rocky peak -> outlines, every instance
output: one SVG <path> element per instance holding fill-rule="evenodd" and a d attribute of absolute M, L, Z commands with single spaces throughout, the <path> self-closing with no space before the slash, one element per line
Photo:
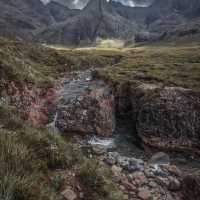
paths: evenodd
<path fill-rule="evenodd" d="M 92 12 L 96 13 L 97 12 L 103 14 L 105 12 L 113 12 L 112 9 L 112 8 L 109 3 L 110 2 L 108 2 L 105 0 L 91 0 L 87 5 L 84 10 L 86 12 Z"/>
<path fill-rule="evenodd" d="M 63 5 L 57 2 L 53 1 L 52 1 L 50 2 L 46 5 L 49 10 L 51 14 L 54 18 L 56 22 L 59 22 L 67 20 L 69 18 L 73 17 L 81 11 L 77 9 L 71 9 L 66 6 Z"/>

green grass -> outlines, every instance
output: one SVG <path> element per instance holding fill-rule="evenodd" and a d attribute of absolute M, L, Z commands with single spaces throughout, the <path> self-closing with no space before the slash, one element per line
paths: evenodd
<path fill-rule="evenodd" d="M 88 186 L 93 191 L 92 195 L 92 199 L 99 200 L 103 200 L 101 199 L 108 200 L 121 200 L 123 199 L 123 195 L 112 181 L 112 173 L 110 169 L 103 164 L 98 161 L 94 159 L 89 159 L 84 162 L 81 167 L 80 172 L 80 177 L 84 185 Z"/>
<path fill-rule="evenodd" d="M 1 88 L 5 87 L 3 83 L 14 81 L 20 84 L 31 83 L 39 87 L 49 87 L 53 86 L 54 82 L 59 77 L 61 73 L 66 72 L 72 70 L 81 70 L 94 67 L 103 67 L 106 65 L 111 65 L 116 62 L 119 56 L 115 52 L 110 54 L 110 52 L 104 51 L 80 51 L 69 49 L 62 49 L 50 48 L 43 45 L 19 41 L 9 40 L 4 38 L 0 38 L 0 86 Z"/>
<path fill-rule="evenodd" d="M 13 114 L 13 109 L 6 106 L 0 106 L 0 118 L 5 120 L 0 120 L 1 129 L 0 130 L 0 161 L 1 165 L 0 172 L 0 199 L 5 200 L 25 200 L 32 199 L 30 200 L 60 199 L 59 194 L 44 181 L 45 175 L 47 177 L 48 171 L 56 169 L 71 168 L 72 166 L 81 162 L 82 156 L 81 152 L 71 143 L 66 141 L 60 134 L 44 127 L 34 127 Z M 12 115 L 12 118 L 8 117 Z M 14 124 L 11 127 L 10 124 Z"/>
<path fill-rule="evenodd" d="M 0 161 L 1 165 L 0 170 L 0 199 L 5 200 L 57 200 L 61 199 L 60 194 L 58 190 L 61 186 L 62 182 L 62 177 L 56 179 L 51 183 L 46 180 L 48 176 L 52 171 L 56 172 L 58 169 L 71 170 L 75 165 L 82 171 L 87 162 L 91 162 L 90 165 L 92 168 L 92 161 L 85 160 L 83 155 L 78 148 L 59 133 L 42 126 L 34 127 L 30 124 L 22 119 L 16 108 L 6 104 L 0 98 Z M 121 52 L 101 49 L 57 49 L 53 47 L 50 48 L 39 44 L 28 43 L 0 38 L 0 95 L 5 94 L 6 85 L 13 81 L 18 84 L 24 84 L 31 83 L 36 87 L 49 87 L 53 86 L 56 80 L 64 73 L 73 70 L 82 70 L 90 68 L 100 68 L 117 63 L 121 58 Z M 101 180 L 105 184 L 101 186 L 101 195 L 99 192 L 100 188 L 95 188 L 89 183 L 88 187 L 92 188 L 92 193 L 100 199 L 104 198 L 110 200 L 115 199 L 112 193 L 113 191 L 118 193 L 118 189 L 112 181 L 111 177 L 108 177 L 106 171 L 99 171 L 99 167 L 95 173 L 82 173 L 82 178 L 93 180 L 94 179 Z M 106 178 L 104 181 L 104 175 Z"/>
<path fill-rule="evenodd" d="M 48 175 L 59 169 L 65 170 L 67 169 L 71 170 L 75 167 L 80 170 L 81 176 L 88 188 L 90 188 L 95 200 L 101 199 L 114 200 L 121 194 L 116 186 L 112 181 L 112 178 L 108 169 L 103 165 L 95 165 L 96 161 L 84 158 L 83 153 L 78 149 L 76 145 L 70 142 L 59 133 L 42 126 L 34 127 L 27 122 L 23 121 L 17 113 L 15 108 L 4 105 L 0 105 L 0 161 L 1 165 L 0 170 L 0 200 L 61 200 L 60 189 L 63 181 L 63 177 L 58 177 L 49 182 Z"/>
<path fill-rule="evenodd" d="M 123 57 L 119 63 L 113 66 L 107 68 L 96 70 L 96 76 L 100 77 L 115 84 L 121 84 L 128 83 L 132 85 L 138 85 L 142 83 L 152 83 L 165 85 L 170 86 L 179 86 L 192 89 L 198 91 L 200 90 L 200 44 L 185 45 L 185 46 L 179 44 L 178 46 L 163 44 L 161 45 L 153 45 L 137 47 L 128 49 Z"/>

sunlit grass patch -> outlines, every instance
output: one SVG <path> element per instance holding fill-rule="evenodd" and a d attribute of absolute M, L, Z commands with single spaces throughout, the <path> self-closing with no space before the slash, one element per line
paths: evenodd
<path fill-rule="evenodd" d="M 120 49 L 124 47 L 125 43 L 123 40 L 115 39 L 97 39 L 96 43 L 96 47 L 99 48 L 103 48 L 107 49 L 112 48 L 110 49 L 114 48 L 113 49 L 117 48 L 115 49 Z"/>

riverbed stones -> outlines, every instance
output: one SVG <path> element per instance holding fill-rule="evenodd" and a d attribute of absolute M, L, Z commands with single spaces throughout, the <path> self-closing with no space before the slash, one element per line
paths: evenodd
<path fill-rule="evenodd" d="M 162 88 L 153 88 L 147 90 L 143 88 L 143 93 L 140 99 L 140 105 L 137 104 L 138 108 L 137 113 L 137 120 L 136 125 L 138 134 L 144 143 L 148 145 L 165 149 L 191 151 L 196 153 L 200 153 L 200 93 L 191 90 L 178 87 L 166 87 Z"/>
<path fill-rule="evenodd" d="M 106 159 L 105 157 L 105 162 L 110 165 L 114 165 L 117 164 L 117 160 L 119 156 L 119 153 L 115 152 L 108 152 Z"/>
<path fill-rule="evenodd" d="M 91 134 L 95 134 L 105 136 L 112 135 L 115 129 L 115 111 L 114 96 L 111 89 L 102 81 L 93 81 L 87 77 L 91 74 L 84 72 L 80 72 L 77 77 L 65 85 L 62 99 L 62 103 L 58 109 L 58 117 L 56 125 L 61 131 L 70 133 L 74 132 L 76 133 Z"/>
<path fill-rule="evenodd" d="M 138 170 L 139 171 L 143 171 L 144 169 L 144 161 L 140 159 L 135 159 L 137 158 L 131 157 L 121 156 L 119 153 L 115 152 L 109 152 L 106 158 L 105 157 L 105 162 L 110 165 L 115 165 L 115 164 L 130 172 L 133 172 Z"/>

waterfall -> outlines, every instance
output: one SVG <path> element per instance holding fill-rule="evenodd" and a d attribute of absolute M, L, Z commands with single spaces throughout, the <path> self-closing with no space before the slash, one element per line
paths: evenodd
<path fill-rule="evenodd" d="M 57 129 L 56 126 L 56 122 L 58 118 L 58 112 L 56 112 L 54 116 L 53 121 L 47 125 L 47 127 L 55 129 Z"/>

